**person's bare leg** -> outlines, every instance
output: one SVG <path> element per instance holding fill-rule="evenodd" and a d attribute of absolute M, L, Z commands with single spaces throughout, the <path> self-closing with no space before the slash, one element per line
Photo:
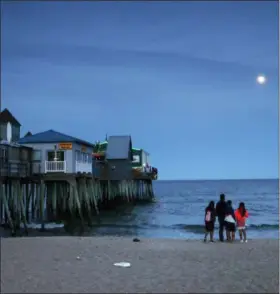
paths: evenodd
<path fill-rule="evenodd" d="M 243 232 L 244 241 L 247 242 L 247 237 L 246 230 L 244 229 L 242 230 Z"/>
<path fill-rule="evenodd" d="M 208 241 L 207 240 L 208 232 L 206 231 L 205 233 L 204 242 Z"/>
<path fill-rule="evenodd" d="M 227 229 L 226 233 L 227 241 L 230 241 L 230 233 Z"/>
<path fill-rule="evenodd" d="M 243 236 L 242 238 L 243 233 L 242 235 L 242 230 L 237 230 L 239 231 L 240 241 L 243 242 Z"/>

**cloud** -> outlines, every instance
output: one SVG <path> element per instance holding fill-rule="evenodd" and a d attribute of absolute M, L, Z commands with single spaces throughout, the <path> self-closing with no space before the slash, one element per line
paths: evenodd
<path fill-rule="evenodd" d="M 245 71 L 255 72 L 256 69 L 252 66 L 247 65 L 237 62 L 222 61 L 199 57 L 195 57 L 189 54 L 143 50 L 131 50 L 96 47 L 98 46 L 50 44 L 37 44 L 7 43 L 3 42 L 2 47 L 2 57 L 5 66 L 9 62 L 19 60 L 34 60 L 67 66 L 91 66 L 114 67 L 128 67 L 155 68 L 165 70 L 170 70 L 174 69 L 184 71 L 190 68 L 195 72 L 197 71 L 212 70 L 213 72 L 237 73 L 235 72 Z"/>
<path fill-rule="evenodd" d="M 16 103 L 23 91 L 36 108 L 47 103 L 38 101 L 53 101 L 49 108 L 59 102 L 66 107 L 68 112 L 75 116 L 76 107 L 71 110 L 72 102 L 81 104 L 87 115 L 92 114 L 98 116 L 105 109 L 108 116 L 113 117 L 118 112 L 118 123 L 126 127 L 127 123 L 135 118 L 135 111 L 127 111 L 136 104 L 137 113 L 141 113 L 143 117 L 152 114 L 157 117 L 157 124 L 175 126 L 179 124 L 184 124 L 188 121 L 199 127 L 203 128 L 210 124 L 215 125 L 219 123 L 222 118 L 235 121 L 238 115 L 240 121 L 245 120 L 248 115 L 261 110 L 269 112 L 275 104 L 276 96 L 265 97 L 255 88 L 255 76 L 257 72 L 254 67 L 234 62 L 224 62 L 177 53 L 133 50 L 125 50 L 92 46 L 48 45 L 34 44 L 4 44 L 2 65 L 4 80 L 4 94 Z M 7 78 L 7 71 L 12 68 L 17 70 L 22 67 L 21 73 L 14 76 L 10 73 Z M 141 128 L 142 119 L 136 125 Z M 17 85 L 17 89 L 13 89 L 12 85 Z M 170 122 L 166 121 L 168 117 L 172 118 Z"/>

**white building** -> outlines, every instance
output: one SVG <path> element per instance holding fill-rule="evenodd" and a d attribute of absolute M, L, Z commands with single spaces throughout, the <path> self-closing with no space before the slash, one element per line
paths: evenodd
<path fill-rule="evenodd" d="M 59 172 L 72 174 L 80 172 L 83 173 L 92 173 L 92 154 L 94 145 L 90 143 L 80 139 L 51 130 L 43 132 L 21 138 L 18 142 L 19 144 L 33 148 L 33 166 L 37 166 L 37 171 L 34 173 L 48 173 Z"/>

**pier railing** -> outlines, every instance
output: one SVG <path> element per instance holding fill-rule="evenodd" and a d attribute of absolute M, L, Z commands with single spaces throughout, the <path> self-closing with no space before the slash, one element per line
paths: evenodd
<path fill-rule="evenodd" d="M 45 161 L 45 173 L 57 172 L 61 172 L 66 173 L 66 161 Z"/>

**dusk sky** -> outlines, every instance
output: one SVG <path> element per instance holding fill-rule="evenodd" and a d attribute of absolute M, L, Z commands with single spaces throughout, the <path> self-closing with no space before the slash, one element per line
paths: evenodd
<path fill-rule="evenodd" d="M 7 1 L 2 4 L 1 49 L 1 86 L 2 108 L 8 108 L 22 124 L 22 136 L 28 131 L 34 133 L 53 129 L 89 141 L 103 140 L 106 135 L 132 135 L 133 146 L 147 150 L 151 157 L 150 163 L 159 169 L 159 179 L 211 179 L 278 178 L 278 2 L 269 1 L 169 2 L 43 2 Z M 264 86 L 256 83 L 257 74 L 265 74 L 267 82 Z"/>

